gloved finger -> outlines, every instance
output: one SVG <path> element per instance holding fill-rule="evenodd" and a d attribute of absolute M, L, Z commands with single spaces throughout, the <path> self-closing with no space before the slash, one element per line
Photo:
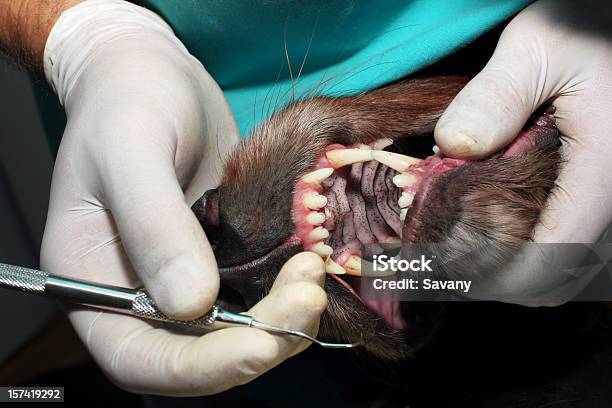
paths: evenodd
<path fill-rule="evenodd" d="M 115 156 L 104 163 L 109 166 L 103 178 L 105 198 L 115 220 L 123 245 L 136 272 L 162 311 L 173 318 L 188 319 L 200 316 L 210 309 L 216 298 L 219 286 L 219 279 L 217 267 L 212 250 L 202 228 L 186 201 L 175 171 L 172 150 L 144 141 L 136 147 L 124 146 L 121 152 L 112 152 Z M 143 130 L 123 127 L 124 132 Z M 147 135 L 154 139 L 154 135 Z"/>
<path fill-rule="evenodd" d="M 604 233 L 612 219 L 612 210 L 609 203 L 612 196 L 612 182 L 606 177 L 601 177 L 602 167 L 597 163 L 604 163 L 609 160 L 603 152 L 596 152 L 599 146 L 580 146 L 566 152 L 567 158 L 562 168 L 557 181 L 557 186 L 549 198 L 538 225 L 535 230 L 534 237 L 535 242 L 550 243 L 588 243 L 595 242 Z"/>
<path fill-rule="evenodd" d="M 317 284 L 323 288 L 325 277 L 325 265 L 320 256 L 312 252 L 302 252 L 293 256 L 284 264 L 275 280 L 270 292 L 274 292 L 285 285 L 292 282 L 299 282 L 303 281 Z"/>
<path fill-rule="evenodd" d="M 473 281 L 468 296 L 473 299 L 498 301 L 534 307 L 549 306 L 558 306 L 571 300 L 585 288 L 602 269 L 611 255 L 609 249 L 595 246 L 591 244 L 553 244 L 528 242 L 521 246 L 510 262 L 495 270 L 490 271 L 486 279 L 480 279 Z M 596 257 L 588 257 L 588 263 L 584 260 L 590 254 Z M 605 255 L 601 259 L 596 255 Z"/>
<path fill-rule="evenodd" d="M 273 335 L 257 329 L 241 328 L 229 328 L 206 334 L 201 337 L 181 335 L 158 328 L 149 322 L 126 316 L 77 309 L 70 314 L 73 323 L 99 364 L 111 379 L 121 387 L 136 392 L 186 396 L 216 393 L 240 384 L 248 382 L 309 345 L 295 338 Z M 291 274 L 291 264 L 296 265 L 307 257 L 297 256 L 283 271 L 284 282 L 249 311 L 254 317 L 268 323 L 316 334 L 319 316 L 326 306 L 325 294 L 319 285 L 308 280 L 320 281 L 320 277 L 315 273 L 304 281 L 304 274 Z M 322 260 L 316 267 L 322 271 Z"/>
<path fill-rule="evenodd" d="M 135 392 L 154 393 L 174 395 L 202 395 L 220 391 L 254 378 L 260 367 L 265 367 L 278 357 L 276 340 L 266 333 L 252 329 L 245 329 L 228 337 L 212 333 L 205 336 L 208 340 L 197 346 L 192 346 L 200 337 L 178 334 L 162 329 L 159 324 L 127 316 L 84 309 L 70 311 L 70 317 L 75 329 L 99 365 L 112 381 L 121 387 Z M 109 214 L 102 210 L 96 211 L 90 208 L 79 209 L 71 206 L 69 211 L 57 208 L 57 201 L 63 201 L 55 195 L 52 209 L 55 216 L 47 225 L 43 254 L 40 261 L 46 271 L 121 286 L 131 286 L 131 266 L 119 242 L 115 238 L 117 234 Z"/>
<path fill-rule="evenodd" d="M 515 33 L 514 20 L 506 29 L 500 38 L 497 48 L 485 68 L 469 82 L 450 104 L 437 123 L 434 134 L 436 142 L 442 152 L 449 157 L 468 159 L 477 159 L 489 155 L 503 147 L 513 140 L 539 105 L 551 96 L 548 88 L 543 89 L 546 81 L 546 71 L 541 69 L 543 62 L 538 60 L 539 56 L 536 46 L 532 47 L 527 39 L 519 39 Z"/>
<path fill-rule="evenodd" d="M 591 135 L 603 133 L 610 125 L 606 110 L 587 111 L 583 108 L 587 120 L 573 120 L 571 128 L 565 121 L 568 113 L 564 108 L 566 101 L 561 98 L 559 102 L 560 129 L 570 132 L 577 131 L 577 135 L 571 135 L 565 139 L 562 149 L 565 160 L 555 187 L 551 193 L 534 232 L 534 242 L 524 244 L 512 263 L 497 271 L 485 281 L 475 280 L 470 296 L 478 299 L 493 300 L 532 306 L 558 306 L 572 299 L 583 290 L 604 267 L 609 258 L 607 249 L 596 244 L 612 222 L 612 210 L 608 204 L 612 198 L 612 180 L 600 174 L 612 171 L 607 157 L 610 150 L 610 142 L 605 138 L 596 143 Z M 577 106 L 587 106 L 578 102 Z"/>
<path fill-rule="evenodd" d="M 327 298 L 323 288 L 325 277 L 325 266 L 321 257 L 311 252 L 305 252 L 295 255 L 286 262 L 278 275 L 270 292 L 264 299 L 248 311 L 255 319 L 289 329 L 303 331 L 315 337 L 318 330 L 319 318 L 327 305 Z M 296 337 L 281 335 L 275 337 L 281 350 L 280 354 L 286 356 L 297 354 L 309 346 L 310 342 Z M 293 302 L 299 308 L 292 308 L 285 306 Z"/>
<path fill-rule="evenodd" d="M 133 317 L 83 309 L 70 312 L 70 319 L 98 364 L 113 383 L 126 390 L 138 393 L 183 396 L 198 396 L 216 393 L 250 381 L 274 366 L 279 358 L 278 345 L 272 335 L 256 329 L 244 328 L 230 328 L 208 333 L 200 337 L 169 332 L 160 326 Z"/>

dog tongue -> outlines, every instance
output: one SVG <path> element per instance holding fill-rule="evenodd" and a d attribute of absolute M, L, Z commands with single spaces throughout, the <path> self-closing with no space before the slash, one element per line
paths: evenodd
<path fill-rule="evenodd" d="M 390 328 L 398 331 L 402 331 L 406 329 L 407 325 L 400 313 L 400 301 L 388 300 L 381 300 L 379 301 L 364 301 L 364 304 L 373 312 L 380 316 Z"/>
<path fill-rule="evenodd" d="M 363 277 L 355 277 L 344 275 L 341 280 L 348 284 L 354 293 L 362 302 L 367 308 L 378 316 L 382 318 L 389 327 L 394 330 L 401 331 L 406 330 L 407 325 L 402 316 L 400 310 L 401 303 L 398 299 L 394 299 L 394 293 L 387 291 L 376 293 L 381 299 L 364 299 L 364 295 L 363 285 L 372 285 L 375 278 L 362 276 Z M 373 291 L 369 291 L 369 295 L 365 297 L 370 297 Z M 389 279 L 383 276 L 382 279 Z"/>

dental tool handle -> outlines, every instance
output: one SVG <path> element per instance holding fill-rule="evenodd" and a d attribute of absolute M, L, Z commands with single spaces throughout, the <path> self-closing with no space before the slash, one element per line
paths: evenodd
<path fill-rule="evenodd" d="M 136 290 L 94 283 L 52 275 L 45 272 L 33 269 L 0 263 L 0 287 L 38 295 L 53 297 L 59 300 L 131 315 L 138 317 L 172 324 L 181 327 L 203 329 L 215 329 L 230 326 L 254 327 L 271 332 L 300 337 L 327 348 L 352 348 L 356 344 L 335 344 L 322 342 L 302 332 L 286 329 L 255 320 L 251 316 L 229 312 L 214 304 L 210 311 L 200 318 L 192 320 L 175 320 L 164 315 L 157 307 L 153 299 L 143 290 Z"/>
<path fill-rule="evenodd" d="M 0 287 L 16 290 L 27 293 L 53 297 L 59 300 L 104 309 L 148 319 L 194 328 L 212 328 L 213 323 L 218 319 L 227 324 L 250 326 L 249 316 L 235 315 L 226 311 L 215 305 L 210 311 L 200 318 L 192 320 L 175 320 L 164 315 L 157 307 L 153 299 L 143 290 L 135 290 L 94 283 L 52 275 L 45 272 L 33 269 L 0 263 Z"/>

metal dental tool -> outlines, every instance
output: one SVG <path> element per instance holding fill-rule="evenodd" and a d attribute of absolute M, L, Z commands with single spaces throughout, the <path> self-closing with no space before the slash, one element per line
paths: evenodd
<path fill-rule="evenodd" d="M 343 349 L 355 347 L 357 344 L 339 344 L 323 342 L 302 332 L 286 329 L 255 320 L 250 316 L 229 312 L 216 305 L 206 314 L 198 319 L 183 321 L 169 318 L 159 311 L 151 297 L 143 290 L 135 290 L 99 284 L 52 275 L 42 271 L 0 263 L 0 288 L 6 288 L 21 291 L 27 293 L 52 297 L 59 300 L 131 315 L 142 318 L 169 323 L 178 327 L 211 329 L 232 326 L 242 326 L 256 328 L 270 332 L 299 337 L 310 341 L 326 348 Z"/>

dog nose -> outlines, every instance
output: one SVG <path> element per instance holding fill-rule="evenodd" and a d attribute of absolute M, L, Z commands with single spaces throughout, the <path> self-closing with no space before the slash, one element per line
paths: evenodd
<path fill-rule="evenodd" d="M 219 194 L 217 189 L 210 189 L 204 193 L 202 197 L 196 201 L 196 203 L 192 206 L 192 210 L 204 230 L 207 237 L 213 248 L 218 244 L 219 232 Z"/>

